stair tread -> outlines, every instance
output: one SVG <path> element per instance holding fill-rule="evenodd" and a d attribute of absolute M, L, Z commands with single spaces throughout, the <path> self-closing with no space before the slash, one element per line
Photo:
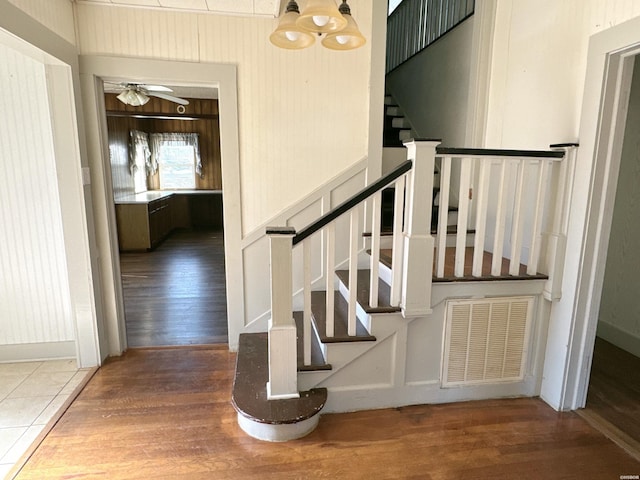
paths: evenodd
<path fill-rule="evenodd" d="M 473 255 L 473 247 L 466 247 L 465 258 L 465 273 L 463 277 L 455 277 L 453 272 L 455 259 L 455 247 L 446 247 L 445 266 L 445 276 L 441 278 L 433 276 L 432 281 L 441 283 L 450 282 L 455 282 L 513 280 L 529 280 L 548 279 L 547 275 L 539 273 L 532 275 L 526 273 L 527 267 L 521 263 L 518 275 L 509 275 L 509 260 L 505 258 L 502 259 L 501 274 L 497 276 L 493 276 L 490 274 L 493 255 L 489 252 L 483 252 L 482 272 L 482 276 L 478 277 L 474 277 L 471 273 L 472 267 L 471 262 Z M 380 249 L 380 262 L 387 266 L 388 268 L 392 268 L 392 249 Z M 435 257 L 433 270 L 435 271 Z"/>
<path fill-rule="evenodd" d="M 318 339 L 316 335 L 312 332 L 311 337 L 311 365 L 304 365 L 303 355 L 304 357 L 303 334 L 303 311 L 295 311 L 293 314 L 297 329 L 297 365 L 298 371 L 306 371 L 331 370 L 331 365 L 326 363 Z"/>
<path fill-rule="evenodd" d="M 335 298 L 334 301 L 335 308 L 334 315 L 334 337 L 326 337 L 326 291 L 315 291 L 311 293 L 311 299 L 313 318 L 321 342 L 326 343 L 334 343 L 364 341 L 376 341 L 375 336 L 370 335 L 362 323 L 356 318 L 356 336 L 349 336 L 347 332 L 348 326 L 348 305 L 346 300 L 338 291 L 334 291 Z"/>
<path fill-rule="evenodd" d="M 232 403 L 237 412 L 254 421 L 267 424 L 286 424 L 297 423 L 312 417 L 320 412 L 327 400 L 327 388 L 314 388 L 308 391 L 300 392 L 300 398 L 271 400 L 267 400 L 266 384 L 269 379 L 268 360 L 268 337 L 267 333 L 240 334 L 232 396 Z"/>
<path fill-rule="evenodd" d="M 400 307 L 394 307 L 390 305 L 390 286 L 381 279 L 379 280 L 378 307 L 370 307 L 369 302 L 370 270 L 358 270 L 357 281 L 357 296 L 358 302 L 367 313 L 392 313 L 400 311 Z M 339 270 L 335 273 L 345 286 L 349 288 L 349 270 Z"/>

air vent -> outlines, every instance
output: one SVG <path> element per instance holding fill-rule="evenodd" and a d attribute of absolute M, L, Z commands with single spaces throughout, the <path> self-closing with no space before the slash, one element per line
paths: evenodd
<path fill-rule="evenodd" d="M 442 386 L 455 386 L 473 384 L 485 384 L 512 381 L 521 381 L 524 376 L 528 339 L 533 305 L 533 297 L 502 297 L 498 298 L 448 301 L 447 306 L 447 316 Z"/>

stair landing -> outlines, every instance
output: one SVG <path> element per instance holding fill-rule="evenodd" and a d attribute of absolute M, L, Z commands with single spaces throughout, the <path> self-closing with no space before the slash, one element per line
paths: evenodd
<path fill-rule="evenodd" d="M 326 403 L 327 393 L 326 388 L 316 388 L 300 393 L 300 398 L 271 400 L 267 399 L 266 384 L 268 380 L 268 334 L 264 333 L 240 334 L 232 398 L 232 403 L 238 414 L 238 421 L 243 430 L 253 437 L 270 441 L 286 441 L 306 435 L 315 428 L 319 419 L 319 413 Z"/>

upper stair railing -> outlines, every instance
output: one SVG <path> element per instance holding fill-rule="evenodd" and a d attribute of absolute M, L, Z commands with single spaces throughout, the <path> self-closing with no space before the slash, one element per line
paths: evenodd
<path fill-rule="evenodd" d="M 403 0 L 387 19 L 387 73 L 395 68 L 434 42 L 474 13 L 475 0 Z"/>
<path fill-rule="evenodd" d="M 271 289 L 271 318 L 269 324 L 269 380 L 267 388 L 268 399 L 297 398 L 297 330 L 293 314 L 293 248 L 302 245 L 303 349 L 303 365 L 311 364 L 311 290 L 324 287 L 326 294 L 326 338 L 334 337 L 334 288 L 336 265 L 336 223 L 348 214 L 349 249 L 346 260 L 338 259 L 349 270 L 347 329 L 349 336 L 355 336 L 357 323 L 358 257 L 361 252 L 362 226 L 361 216 L 367 199 L 371 208 L 365 211 L 371 216 L 371 238 L 369 307 L 377 307 L 379 286 L 381 191 L 388 186 L 395 186 L 390 296 L 390 305 L 399 307 L 404 317 L 430 315 L 432 281 L 445 278 L 452 280 L 464 277 L 525 277 L 541 273 L 549 277 L 543 291 L 548 300 L 559 299 L 576 148 L 574 144 L 555 145 L 553 151 L 522 151 L 439 148 L 440 140 L 411 140 L 406 143 L 408 160 L 389 173 L 298 232 L 289 227 L 273 227 L 266 230 L 270 239 Z M 447 247 L 449 201 L 453 177 L 457 178 L 458 196 L 455 247 Z M 440 159 L 438 219 L 434 238 L 432 234 L 432 213 L 436 158 Z M 311 273 L 313 255 L 320 255 L 324 262 L 324 285 L 313 284 Z M 447 248 L 455 250 L 453 273 L 447 273 Z M 489 271 L 482 271 L 486 250 L 493 253 Z M 313 251 L 312 242 L 315 236 L 323 234 L 320 251 Z M 464 270 L 469 248 L 472 261 L 471 273 Z M 467 234 L 472 230 L 475 236 L 472 247 L 467 246 Z M 503 256 L 509 264 L 508 273 L 502 272 Z M 460 175 L 452 175 L 452 166 L 456 165 Z M 521 272 L 522 261 L 527 267 Z"/>
<path fill-rule="evenodd" d="M 565 151 L 561 149 L 546 151 L 491 150 L 479 149 L 437 148 L 437 157 L 440 161 L 440 189 L 436 237 L 436 262 L 434 274 L 435 279 L 473 277 L 532 276 L 541 273 L 548 274 L 546 266 L 540 266 L 540 257 L 543 244 L 543 234 L 558 229 L 558 212 L 550 211 L 551 202 L 555 197 L 555 186 L 553 182 L 558 175 L 553 165 L 565 159 Z M 457 220 L 455 224 L 455 247 L 447 247 L 449 201 L 457 197 Z M 453 272 L 444 270 L 447 263 L 447 249 L 456 251 Z M 452 192 L 452 173 L 455 169 L 459 191 Z M 467 245 L 469 231 L 474 233 L 473 248 Z M 487 251 L 492 253 L 490 267 L 485 259 Z M 508 260 L 508 273 L 503 270 L 503 257 Z M 467 256 L 471 256 L 473 261 L 467 262 Z"/>

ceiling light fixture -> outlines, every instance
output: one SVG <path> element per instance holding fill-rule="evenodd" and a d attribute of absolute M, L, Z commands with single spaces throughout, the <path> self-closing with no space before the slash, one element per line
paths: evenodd
<path fill-rule="evenodd" d="M 312 45 L 315 41 L 314 34 L 320 35 L 327 34 L 322 41 L 324 47 L 336 50 L 349 50 L 358 48 L 366 43 L 366 39 L 359 30 L 357 25 L 351 14 L 347 0 L 343 0 L 339 8 L 336 5 L 334 0 L 307 0 L 301 13 L 296 0 L 290 0 L 287 5 L 285 13 L 281 18 L 277 27 L 270 37 L 270 42 L 281 48 L 290 49 L 301 49 Z"/>

